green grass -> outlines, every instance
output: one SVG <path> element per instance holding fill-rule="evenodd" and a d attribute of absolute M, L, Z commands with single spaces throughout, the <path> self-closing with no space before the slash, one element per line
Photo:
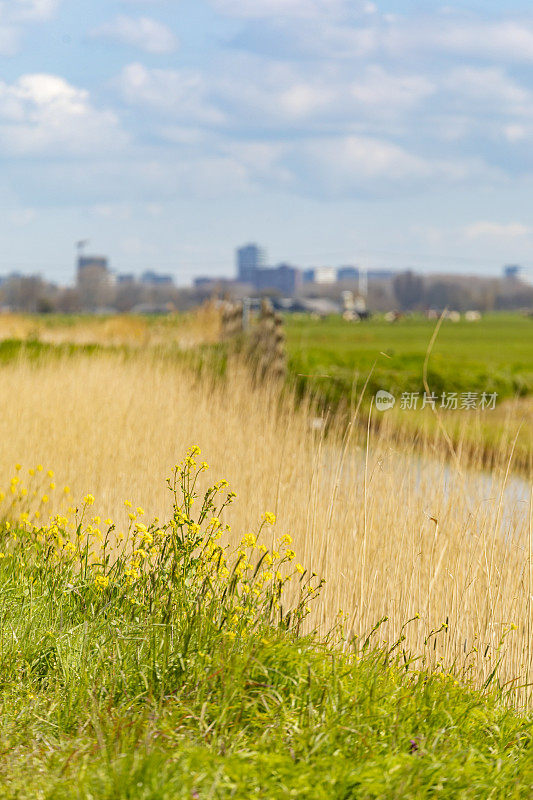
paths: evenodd
<path fill-rule="evenodd" d="M 350 401 L 355 383 L 359 391 L 370 374 L 367 396 L 371 397 L 381 388 L 399 396 L 404 392 L 423 392 L 423 363 L 436 323 L 417 316 L 391 325 L 379 317 L 357 325 L 334 316 L 320 321 L 294 315 L 285 318 L 290 369 L 301 389 L 310 387 L 327 402 Z M 461 322 L 456 324 L 446 321 L 441 329 L 430 359 L 428 376 L 430 388 L 438 394 L 444 392 L 497 392 L 500 399 L 531 394 L 533 390 L 533 320 L 517 314 L 494 314 L 484 317 L 480 323 Z"/>
<path fill-rule="evenodd" d="M 291 797 L 319 800 L 358 798 L 508 798 L 530 798 L 533 791 L 533 720 L 507 707 L 501 693 L 474 691 L 449 675 L 416 672 L 400 641 L 396 648 L 379 647 L 372 635 L 352 654 L 342 654 L 314 635 L 302 636 L 300 626 L 317 580 L 293 568 L 292 551 L 282 548 L 271 567 L 257 540 L 249 539 L 233 553 L 219 536 L 221 507 L 232 502 L 221 483 L 207 489 L 192 522 L 192 507 L 198 476 L 193 453 L 170 481 L 175 506 L 169 522 L 133 525 L 120 551 L 107 549 L 112 523 L 105 535 L 88 522 L 90 495 L 79 510 L 73 533 L 65 517 L 39 528 L 26 524 L 14 531 L 3 525 L 0 567 L 0 796 L 9 800 L 121 800 L 158 800 L 223 798 L 280 800 Z M 292 572 L 301 594 L 290 604 L 283 599 L 285 579 Z M 280 568 L 285 578 L 264 576 Z"/>

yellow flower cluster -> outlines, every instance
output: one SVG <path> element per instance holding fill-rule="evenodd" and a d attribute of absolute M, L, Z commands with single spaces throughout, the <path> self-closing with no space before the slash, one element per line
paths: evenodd
<path fill-rule="evenodd" d="M 158 519 L 139 521 L 146 516 L 143 508 L 126 499 L 123 504 L 130 523 L 121 532 L 113 520 L 96 514 L 89 519 L 88 508 L 95 504 L 94 494 L 86 493 L 80 505 L 58 510 L 50 498 L 56 483 L 50 482 L 44 494 L 40 485 L 22 487 L 20 464 L 10 482 L 10 504 L 3 514 L 5 521 L 0 530 L 1 559 L 20 546 L 45 568 L 65 570 L 65 584 L 76 586 L 76 592 L 92 592 L 92 602 L 106 602 L 113 592 L 137 609 L 145 604 L 153 608 L 154 595 L 166 598 L 156 606 L 168 608 L 198 607 L 199 599 L 210 608 L 209 619 L 224 627 L 230 639 L 234 640 L 275 620 L 289 619 L 298 626 L 308 611 L 307 603 L 315 596 L 321 585 L 313 586 L 314 574 L 309 579 L 301 563 L 294 563 L 296 556 L 290 535 L 284 533 L 270 550 L 260 539 L 264 526 L 275 526 L 276 518 L 272 512 L 265 513 L 256 533 L 250 532 L 241 536 L 236 547 L 232 547 L 231 526 L 225 522 L 226 510 L 236 495 L 227 489 L 228 481 L 220 480 L 200 494 L 197 485 L 199 478 L 208 468 L 207 462 L 195 465 L 201 450 L 194 445 L 167 481 L 173 496 L 173 513 L 166 524 Z M 39 465 L 29 471 L 32 481 L 54 478 L 54 472 Z M 281 595 L 296 576 L 299 588 L 291 594 L 294 603 Z M 44 507 L 49 513 L 47 521 L 39 519 Z M 38 507 L 32 512 L 29 500 L 33 500 Z M 67 496 L 70 491 L 66 486 L 62 492 Z M 196 501 L 199 509 L 192 513 Z"/>

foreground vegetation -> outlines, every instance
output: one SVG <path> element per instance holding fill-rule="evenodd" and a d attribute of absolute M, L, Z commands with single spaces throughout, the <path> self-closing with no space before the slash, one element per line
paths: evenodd
<path fill-rule="evenodd" d="M 93 516 L 93 495 L 42 522 L 44 490 L 56 489 L 54 475 L 36 467 L 28 477 L 19 469 L 11 481 L 3 525 L 0 567 L 1 626 L 0 671 L 1 732 L 0 792 L 8 800 L 81 798 L 159 800 L 199 798 L 324 798 L 529 798 L 533 789 L 532 719 L 510 710 L 501 691 L 478 691 L 463 685 L 452 671 L 421 672 L 406 648 L 403 632 L 393 645 L 378 646 L 379 625 L 341 651 L 334 645 L 342 639 L 342 620 L 327 638 L 303 629 L 311 604 L 319 602 L 321 581 L 297 562 L 290 535 L 275 535 L 275 515 L 266 512 L 259 526 L 232 543 L 227 515 L 234 497 L 223 480 L 200 489 L 207 466 L 193 447 L 168 481 L 173 506 L 168 520 L 148 522 L 143 509 L 126 500 L 127 528 L 120 532 L 114 520 Z"/>
<path fill-rule="evenodd" d="M 484 462 L 484 448 L 474 439 L 450 461 L 448 443 L 438 425 L 416 435 L 387 412 L 379 429 L 331 414 L 326 433 L 321 407 L 304 394 L 299 403 L 275 381 L 256 384 L 241 363 L 228 358 L 223 381 L 214 369 L 191 369 L 190 346 L 206 321 L 191 320 L 164 345 L 158 321 L 146 322 L 142 339 L 132 344 L 127 317 L 111 336 L 103 321 L 81 320 L 63 335 L 68 325 L 5 341 L 0 347 L 2 387 L 10 401 L 0 418 L 0 602 L 0 703 L 0 796 L 14 800 L 224 798 L 447 798 L 530 797 L 533 791 L 532 721 L 533 607 L 531 465 L 523 464 L 526 480 L 510 477 L 514 464 L 503 441 L 496 441 L 490 477 L 469 469 Z M 200 441 L 216 474 L 229 476 L 239 503 L 222 480 L 213 485 L 196 450 L 174 471 L 173 465 L 191 441 Z M 480 415 L 471 414 L 462 434 L 480 424 Z M 508 438 L 516 421 L 499 418 Z M 17 460 L 35 467 L 8 472 Z M 53 464 L 55 476 L 40 465 Z"/>

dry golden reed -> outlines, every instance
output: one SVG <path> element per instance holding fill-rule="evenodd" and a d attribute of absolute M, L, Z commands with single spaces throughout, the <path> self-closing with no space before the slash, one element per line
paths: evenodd
<path fill-rule="evenodd" d="M 125 346 L 134 348 L 176 344 L 184 350 L 205 343 L 216 343 L 220 337 L 220 314 L 215 304 L 208 302 L 204 306 L 187 314 L 172 314 L 156 317 L 124 315 L 99 316 L 95 315 L 62 317 L 9 313 L 0 314 L 0 341 L 8 339 L 27 340 L 36 340 L 49 344 L 72 344 L 81 345 L 94 344 L 102 346 Z"/>
<path fill-rule="evenodd" d="M 141 350 L 133 357 L 108 354 L 45 359 L 33 365 L 23 359 L 1 367 L 4 412 L 0 420 L 0 471 L 7 486 L 16 461 L 28 468 L 39 463 L 54 470 L 58 487 L 68 483 L 77 499 L 89 492 L 96 496 L 95 512 L 125 522 L 124 499 L 143 506 L 147 514 L 162 514 L 171 504 L 164 480 L 190 444 L 198 444 L 211 467 L 207 479 L 226 478 L 238 496 L 229 520 L 237 538 L 253 531 L 265 510 L 278 516 L 273 535 L 291 534 L 298 560 L 328 580 L 312 621 L 323 629 L 333 624 L 340 608 L 345 614 L 345 647 L 353 647 L 385 616 L 372 640 L 395 643 L 403 633 L 407 639 L 399 646 L 423 656 L 426 667 L 454 665 L 480 687 L 498 666 L 499 680 L 517 688 L 532 680 L 533 670 L 531 641 L 533 572 L 531 557 L 532 509 L 527 480 L 513 477 L 504 464 L 485 478 L 443 458 L 443 444 L 416 453 L 410 438 L 392 444 L 384 435 L 372 434 L 369 440 L 357 424 L 346 432 L 333 422 L 326 436 L 309 403 L 295 409 L 291 397 L 281 397 L 277 383 L 253 389 L 247 373 L 235 365 L 224 382 L 196 375 L 177 364 Z M 531 691 L 521 688 L 514 695 L 523 704 Z"/>

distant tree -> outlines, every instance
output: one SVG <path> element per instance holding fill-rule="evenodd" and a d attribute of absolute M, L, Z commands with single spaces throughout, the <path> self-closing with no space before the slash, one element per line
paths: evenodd
<path fill-rule="evenodd" d="M 423 301 L 424 287 L 424 282 L 422 277 L 413 273 L 412 271 L 409 271 L 396 275 L 393 282 L 394 293 L 397 300 L 402 309 L 407 310 L 411 310 L 422 305 Z"/>
<path fill-rule="evenodd" d="M 426 306 L 439 309 L 447 308 L 463 311 L 470 309 L 474 304 L 469 291 L 465 285 L 460 285 L 457 283 L 445 281 L 434 281 L 426 289 L 424 295 L 424 302 Z"/>

